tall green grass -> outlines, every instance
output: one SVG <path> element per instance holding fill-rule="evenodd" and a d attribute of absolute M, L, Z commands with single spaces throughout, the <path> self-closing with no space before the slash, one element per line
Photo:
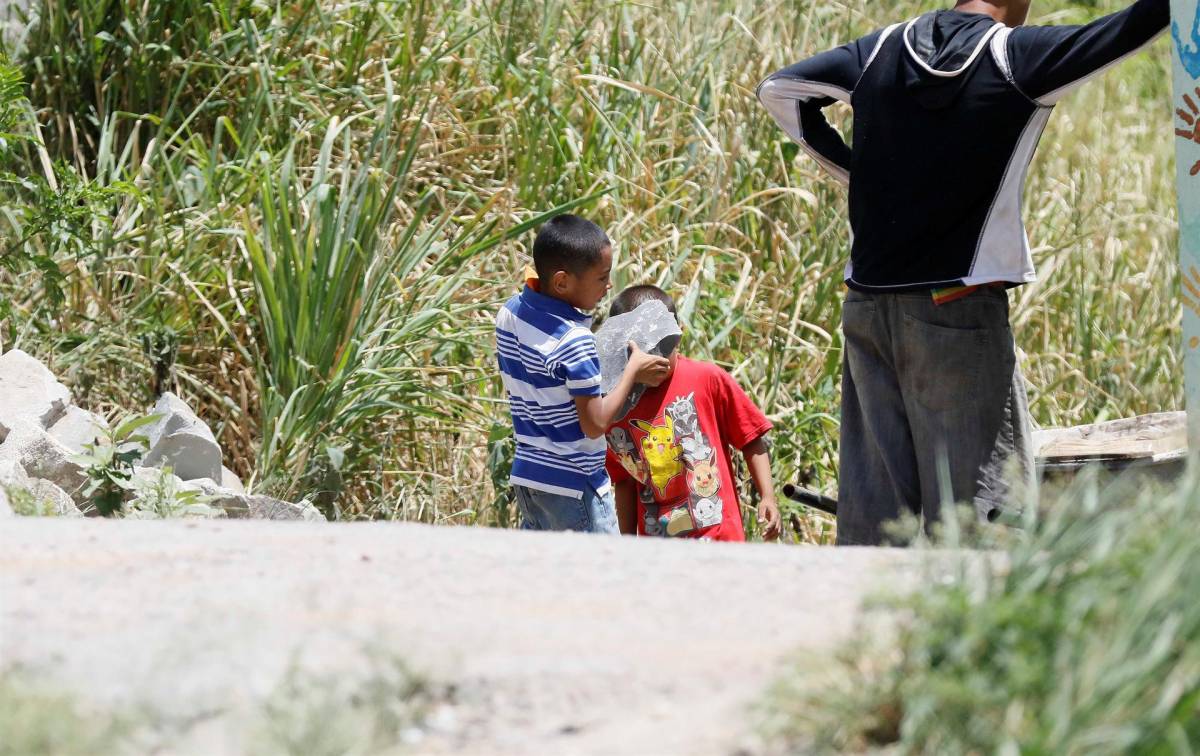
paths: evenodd
<path fill-rule="evenodd" d="M 492 491 L 487 438 L 506 417 L 490 336 L 492 313 L 517 287 L 535 219 L 553 208 L 571 206 L 603 223 L 616 243 L 616 286 L 654 281 L 679 298 L 685 353 L 728 367 L 773 420 L 775 477 L 835 492 L 841 274 L 847 252 L 844 192 L 788 141 L 752 97 L 758 80 L 782 65 L 931 6 L 910 0 L 882 3 L 727 0 L 665 4 L 495 0 L 252 3 L 217 0 L 177 3 L 35 0 L 28 46 L 17 52 L 49 151 L 99 188 L 133 187 L 104 203 L 88 253 L 60 259 L 69 281 L 65 307 L 47 301 L 34 273 L 4 274 L 0 288 L 14 303 L 5 338 L 47 358 L 89 405 L 102 410 L 148 403 L 154 360 L 142 353 L 142 334 L 178 333 L 175 386 L 213 422 L 235 470 L 287 494 L 336 494 L 342 515 L 485 523 L 502 521 L 504 500 Z M 1014 321 L 1031 387 L 1032 411 L 1042 424 L 1068 424 L 1180 406 L 1179 340 L 1168 59 L 1162 42 L 1060 105 L 1032 170 L 1025 204 L 1042 281 L 1014 293 Z M 1035 6 L 1043 21 L 1081 21 L 1121 4 L 1054 1 Z M 788 512 L 788 539 L 826 540 L 830 522 L 797 509 Z M 37 156 L 25 149 L 16 164 L 32 170 Z"/>
<path fill-rule="evenodd" d="M 1177 754 L 1194 752 L 1200 741 L 1200 611 L 1194 599 L 1200 584 L 1200 546 L 1194 537 L 1200 481 L 1195 471 L 1180 482 L 1167 485 L 1134 478 L 1104 489 L 1084 478 L 1024 534 L 1015 534 L 1006 558 L 985 564 L 977 553 L 953 572 L 933 567 L 912 596 L 885 600 L 886 622 L 856 636 L 829 663 L 796 667 L 774 693 L 769 727 L 778 751 L 814 753 L 872 752 L 913 753 Z"/>

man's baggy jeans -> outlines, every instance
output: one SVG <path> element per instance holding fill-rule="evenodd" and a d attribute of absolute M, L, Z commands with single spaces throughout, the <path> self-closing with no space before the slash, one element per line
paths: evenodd
<path fill-rule="evenodd" d="M 922 516 L 927 531 L 939 521 L 942 500 L 974 504 L 981 519 L 992 520 L 1018 513 L 1021 503 L 1010 500 L 1010 491 L 1032 490 L 1034 469 L 1026 391 L 1017 363 L 1009 320 L 1007 293 L 1001 288 L 984 288 L 952 302 L 936 305 L 928 291 L 898 294 L 848 293 L 843 310 L 844 345 L 837 542 L 841 545 L 876 545 L 886 540 L 882 525 L 907 513 Z M 939 466 L 948 474 L 949 493 L 939 483 Z"/>

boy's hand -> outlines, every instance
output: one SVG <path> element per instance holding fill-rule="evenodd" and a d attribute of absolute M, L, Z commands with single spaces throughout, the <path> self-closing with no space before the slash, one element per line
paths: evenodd
<path fill-rule="evenodd" d="M 651 355 L 641 350 L 632 339 L 629 343 L 630 354 L 626 370 L 633 373 L 635 382 L 644 384 L 655 388 L 662 383 L 669 371 L 670 363 L 667 358 Z"/>
<path fill-rule="evenodd" d="M 630 354 L 628 363 L 617 385 L 609 394 L 602 396 L 575 396 L 574 400 L 581 430 L 587 438 L 594 439 L 602 437 L 616 420 L 617 415 L 628 399 L 635 383 L 657 386 L 664 380 L 670 369 L 670 363 L 668 359 L 647 354 L 630 341 Z"/>
<path fill-rule="evenodd" d="M 757 510 L 757 520 L 762 530 L 763 541 L 773 541 L 779 538 L 781 527 L 781 513 L 774 498 L 762 498 Z"/>

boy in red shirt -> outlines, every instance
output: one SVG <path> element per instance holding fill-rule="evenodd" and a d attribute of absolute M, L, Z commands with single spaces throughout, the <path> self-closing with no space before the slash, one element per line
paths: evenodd
<path fill-rule="evenodd" d="M 619 527 L 623 534 L 698 538 L 740 542 L 745 539 L 729 448 L 741 450 L 760 499 L 757 517 L 767 541 L 779 537 L 780 515 L 775 498 L 765 435 L 773 426 L 728 373 L 714 364 L 690 360 L 672 352 L 669 356 L 670 368 L 660 385 L 648 387 L 631 410 L 608 429 L 606 465 L 614 487 Z M 622 315 L 651 300 L 659 300 L 675 315 L 673 299 L 654 285 L 625 288 L 614 300 L 608 316 Z"/>

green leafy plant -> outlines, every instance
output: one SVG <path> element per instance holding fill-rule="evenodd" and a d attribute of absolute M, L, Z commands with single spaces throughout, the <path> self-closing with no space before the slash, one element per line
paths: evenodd
<path fill-rule="evenodd" d="M 371 645 L 363 649 L 365 674 L 331 671 L 319 673 L 295 661 L 288 666 L 279 682 L 263 696 L 205 709 L 205 719 L 218 719 L 227 726 L 225 749 L 242 754 L 324 756 L 409 753 L 436 707 L 452 700 L 454 689 L 417 671 L 393 649 Z M 137 692 L 117 708 L 83 690 L 55 687 L 47 674 L 35 675 L 32 669 L 2 667 L 0 679 L 0 756 L 76 756 L 207 751 L 212 743 L 202 735 L 197 742 L 194 716 L 171 715 L 151 701 L 139 700 Z"/>
<path fill-rule="evenodd" d="M 93 442 L 85 445 L 83 454 L 76 455 L 71 459 L 85 468 L 88 482 L 83 494 L 100 515 L 110 517 L 121 512 L 128 492 L 133 489 L 132 481 L 135 463 L 144 456 L 148 448 L 148 438 L 136 432 L 160 419 L 160 415 L 148 415 L 129 418 Z"/>
<path fill-rule="evenodd" d="M 53 501 L 39 497 L 32 489 L 14 485 L 4 487 L 4 492 L 14 513 L 20 516 L 31 517 L 53 516 L 57 514 Z"/>
<path fill-rule="evenodd" d="M 899 753 L 946 753 L 1145 754 L 1194 752 L 1200 744 L 1200 609 L 1194 599 L 1200 587 L 1200 544 L 1193 536 L 1200 523 L 1200 476 L 1193 472 L 1181 481 L 1164 484 L 1133 477 L 1102 489 L 1094 479 L 1085 479 L 1052 504 L 1041 522 L 1030 516 L 1027 532 L 1007 532 L 1008 552 L 978 553 L 946 572 L 947 551 L 931 565 L 924 587 L 914 595 L 878 601 L 872 629 L 887 628 L 883 636 L 865 633 L 843 648 L 825 669 L 798 668 L 773 696 L 773 731 L 786 751 L 839 752 L 884 749 Z"/>
<path fill-rule="evenodd" d="M 29 104 L 25 97 L 23 76 L 18 68 L 12 65 L 5 54 L 0 53 L 0 156 L 7 156 L 17 143 L 31 139 L 25 131 L 30 121 Z"/>
<path fill-rule="evenodd" d="M 51 304 L 58 305 L 64 301 L 63 289 L 67 279 L 61 267 L 63 262 L 76 262 L 94 254 L 98 248 L 96 238 L 109 223 L 111 205 L 127 194 L 137 194 L 132 186 L 121 182 L 108 186 L 101 186 L 82 177 L 64 163 L 57 163 L 53 169 L 54 182 L 37 176 L 18 178 L 11 174 L 0 173 L 0 184 L 6 184 L 24 205 L 21 220 L 12 226 L 14 232 L 8 240 L 0 238 L 0 266 L 16 272 L 29 266 L 41 273 L 43 290 Z"/>
<path fill-rule="evenodd" d="M 217 518 L 225 516 L 225 511 L 209 505 L 213 498 L 204 494 L 199 490 L 185 485 L 174 475 L 171 466 L 165 466 L 151 474 L 134 477 L 129 483 L 132 497 L 124 508 L 125 516 L 130 519 Z"/>
<path fill-rule="evenodd" d="M 493 424 L 489 433 L 487 450 L 488 470 L 494 493 L 492 505 L 496 523 L 501 527 L 509 527 L 516 524 L 515 499 L 510 482 L 510 478 L 515 452 L 515 442 L 512 425 L 508 422 L 497 421 Z"/>
<path fill-rule="evenodd" d="M 51 163 L 34 125 L 30 104 L 24 95 L 24 82 L 20 71 L 0 53 L 0 197 L 10 204 L 7 228 L 0 224 L 0 269 L 12 272 L 33 268 L 40 276 L 42 290 L 53 306 L 64 302 L 63 288 L 67 280 L 61 266 L 64 261 L 78 261 L 97 252 L 96 235 L 109 224 L 112 205 L 124 196 L 137 194 L 136 187 L 126 182 L 115 182 L 105 187 L 82 176 L 65 162 Z M 7 298 L 0 297 L 0 321 L 9 313 L 10 304 Z M 17 146 L 32 147 L 36 159 L 17 151 Z"/>
<path fill-rule="evenodd" d="M 93 712 L 83 699 L 40 682 L 32 675 L 8 669 L 0 669 L 0 752 L 0 756 L 93 756 L 100 753 L 120 753 L 122 748 L 128 745 L 129 725 L 123 718 L 111 712 Z"/>
<path fill-rule="evenodd" d="M 253 741 L 252 753 L 304 756 L 336 756 L 347 754 L 404 753 L 435 705 L 448 698 L 448 691 L 415 670 L 409 662 L 393 653 L 371 650 L 371 674 L 356 680 L 337 675 L 318 675 L 293 666 L 262 706 L 262 717 Z"/>

